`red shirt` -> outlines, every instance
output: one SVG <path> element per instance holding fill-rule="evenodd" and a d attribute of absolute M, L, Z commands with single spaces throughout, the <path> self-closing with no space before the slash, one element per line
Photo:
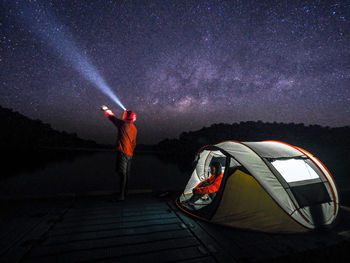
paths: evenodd
<path fill-rule="evenodd" d="M 133 152 L 136 145 L 136 142 L 137 130 L 134 124 L 130 121 L 125 120 L 121 120 L 117 118 L 114 116 L 108 116 L 108 117 L 118 129 L 117 150 L 122 152 L 130 156 L 133 156 Z"/>
<path fill-rule="evenodd" d="M 223 173 L 220 174 L 220 175 L 215 178 L 215 176 L 214 174 L 210 176 L 211 177 L 198 184 L 193 190 L 193 194 L 208 194 L 217 192 L 219 190 L 223 176 Z M 204 182 L 208 182 L 210 184 L 206 186 L 201 186 Z"/>

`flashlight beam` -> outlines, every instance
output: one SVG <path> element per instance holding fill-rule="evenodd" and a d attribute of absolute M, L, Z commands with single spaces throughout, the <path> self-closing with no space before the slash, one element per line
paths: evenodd
<path fill-rule="evenodd" d="M 127 110 L 120 100 L 115 94 L 105 80 L 94 66 L 89 60 L 85 53 L 76 46 L 70 33 L 63 25 L 56 21 L 55 16 L 50 12 L 49 7 L 46 7 L 38 1 L 32 3 L 27 1 L 19 0 L 21 1 L 5 1 L 5 2 L 18 10 L 18 14 L 22 17 L 21 22 L 24 27 L 29 27 L 28 30 L 33 32 L 46 42 L 47 42 L 54 52 L 60 57 L 70 64 L 87 80 L 117 104 L 124 110 Z"/>

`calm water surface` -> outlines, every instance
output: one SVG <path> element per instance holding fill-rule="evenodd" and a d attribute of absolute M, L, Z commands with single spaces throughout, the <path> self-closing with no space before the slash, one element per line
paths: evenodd
<path fill-rule="evenodd" d="M 66 193 L 85 194 L 100 191 L 115 191 L 119 189 L 119 179 L 115 172 L 115 152 L 100 152 L 92 154 L 76 156 L 75 160 L 54 162 L 48 163 L 43 169 L 32 172 L 22 173 L 3 180 L 0 184 L 0 196 L 45 195 L 50 195 Z M 138 155 L 136 154 L 133 159 L 129 184 L 129 189 L 140 190 L 152 189 L 156 191 L 159 190 L 166 190 L 183 189 L 189 177 L 189 173 L 185 174 L 180 171 L 176 164 L 163 162 L 154 155 Z"/>
<path fill-rule="evenodd" d="M 38 169 L 32 172 L 24 172 L 4 179 L 0 181 L 0 197 L 6 197 L 37 196 L 41 197 L 67 193 L 72 194 L 84 195 L 99 192 L 113 192 L 119 190 L 119 179 L 114 171 L 115 167 L 115 152 L 95 152 L 97 153 L 81 154 L 76 156 L 72 159 L 63 161 L 48 162 L 42 169 Z M 164 162 L 154 155 L 136 154 L 133 159 L 129 184 L 129 189 L 134 190 L 151 190 L 155 191 L 176 190 L 184 189 L 184 187 L 190 177 L 189 172 L 181 172 L 176 164 Z M 341 178 L 335 177 L 341 195 L 342 203 L 350 204 L 350 181 L 346 178 Z"/>

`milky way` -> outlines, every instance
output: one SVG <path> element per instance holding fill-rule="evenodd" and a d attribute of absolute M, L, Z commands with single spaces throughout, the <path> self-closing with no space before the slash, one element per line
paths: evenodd
<path fill-rule="evenodd" d="M 350 5 L 348 1 L 70 1 L 24 1 L 37 11 L 30 13 L 23 9 L 23 1 L 10 1 L 2 0 L 0 15 L 0 79 L 1 95 L 0 104 L 32 118 L 40 119 L 58 129 L 78 133 L 81 137 L 108 143 L 114 142 L 115 130 L 98 109 L 101 104 L 108 104 L 117 114 L 121 114 L 119 107 L 105 95 L 95 89 L 92 84 L 75 71 L 64 56 L 53 51 L 49 44 L 35 33 L 36 28 L 23 22 L 23 16 L 27 16 L 29 21 L 36 21 L 41 17 L 37 14 L 48 12 L 53 14 L 58 22 L 54 24 L 42 24 L 42 28 L 51 27 L 47 32 L 63 31 L 84 53 L 127 108 L 134 110 L 138 115 L 139 142 L 154 143 L 167 137 L 176 137 L 183 131 L 193 130 L 216 123 L 231 123 L 250 120 L 256 121 L 315 124 L 332 127 L 350 125 Z M 48 38 L 54 39 L 54 33 L 49 33 Z"/>

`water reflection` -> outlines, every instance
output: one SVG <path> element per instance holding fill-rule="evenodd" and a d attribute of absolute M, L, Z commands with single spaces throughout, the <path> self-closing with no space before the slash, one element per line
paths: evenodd
<path fill-rule="evenodd" d="M 0 196 L 20 196 L 27 195 L 32 196 L 51 195 L 65 193 L 85 194 L 98 191 L 114 191 L 118 189 L 119 183 L 119 179 L 114 171 L 115 163 L 115 152 L 98 152 L 86 155 L 80 155 L 73 159 L 62 161 L 52 162 L 43 167 L 39 170 L 33 171 L 23 172 L 17 175 L 6 178 L 0 182 Z M 151 189 L 155 191 L 160 190 L 165 190 L 182 189 L 187 180 L 188 174 L 180 171 L 176 164 L 162 161 L 154 155 L 136 154 L 133 159 L 129 184 L 129 189 Z"/>

